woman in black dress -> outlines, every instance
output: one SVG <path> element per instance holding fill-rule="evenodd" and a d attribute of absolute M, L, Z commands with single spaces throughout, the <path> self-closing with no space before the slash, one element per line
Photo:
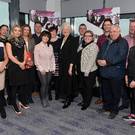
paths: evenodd
<path fill-rule="evenodd" d="M 24 109 L 30 108 L 27 105 L 26 94 L 26 90 L 25 92 L 28 83 L 27 78 L 27 73 L 25 69 L 26 59 L 27 58 L 26 55 L 25 41 L 24 40 L 21 36 L 21 30 L 20 26 L 16 25 L 14 27 L 13 25 L 11 36 L 7 43 L 6 44 L 7 53 L 9 58 L 8 74 L 9 78 L 9 84 L 11 87 L 11 98 L 13 107 L 17 115 L 21 114 L 21 111 L 20 111 L 16 102 L 16 94 L 18 94 L 18 99 L 19 97 L 21 107 L 26 108 Z"/>
<path fill-rule="evenodd" d="M 60 44 L 60 39 L 57 35 L 58 28 L 56 27 L 58 26 L 53 25 L 55 26 L 53 26 L 49 28 L 49 32 L 51 33 L 51 38 L 50 43 L 53 47 L 54 54 L 55 58 L 55 64 L 56 68 L 54 73 L 53 74 L 52 81 L 54 84 L 55 95 L 55 99 L 58 100 L 59 98 L 59 93 L 60 95 L 59 90 L 59 58 Z M 51 90 L 50 88 L 49 99 L 51 100 L 52 99 Z"/>

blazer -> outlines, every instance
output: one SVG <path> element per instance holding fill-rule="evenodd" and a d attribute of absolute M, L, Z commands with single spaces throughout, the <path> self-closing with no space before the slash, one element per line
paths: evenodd
<path fill-rule="evenodd" d="M 81 56 L 81 72 L 85 73 L 85 75 L 88 75 L 89 73 L 97 70 L 96 60 L 98 52 L 98 46 L 93 42 L 91 43 L 85 47 L 82 51 Z"/>
<path fill-rule="evenodd" d="M 75 39 L 73 36 L 69 35 L 69 36 L 65 42 L 61 48 L 60 46 L 60 54 L 59 52 L 60 64 L 62 64 L 64 66 L 68 66 L 69 64 L 74 63 L 74 60 L 77 53 L 77 47 Z M 61 46 L 62 44 L 63 38 L 61 38 Z"/>

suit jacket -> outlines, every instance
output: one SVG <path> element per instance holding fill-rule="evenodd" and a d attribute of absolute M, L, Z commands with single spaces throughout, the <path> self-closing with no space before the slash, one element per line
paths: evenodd
<path fill-rule="evenodd" d="M 59 59 L 60 57 L 60 65 L 62 69 L 63 70 L 67 70 L 68 69 L 70 64 L 73 63 L 74 63 L 74 61 L 76 54 L 77 51 L 75 50 L 77 50 L 75 38 L 73 36 L 69 35 L 69 36 L 62 47 L 61 49 L 60 47 Z M 62 44 L 63 38 L 61 38 L 61 46 Z"/>

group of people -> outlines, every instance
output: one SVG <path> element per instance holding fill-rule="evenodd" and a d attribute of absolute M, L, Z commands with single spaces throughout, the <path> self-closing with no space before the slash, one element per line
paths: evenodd
<path fill-rule="evenodd" d="M 90 30 L 87 30 L 87 26 L 84 24 L 80 24 L 79 29 L 80 36 L 73 37 L 71 27 L 68 23 L 63 23 L 61 30 L 61 36 L 57 36 L 58 28 L 54 25 L 52 25 L 42 32 L 42 24 L 39 22 L 35 22 L 34 28 L 35 34 L 31 35 L 31 29 L 29 25 L 25 25 L 21 27 L 18 25 L 14 25 L 9 36 L 7 38 L 8 26 L 4 25 L 1 25 L 0 30 L 0 81 L 2 82 L 0 85 L 0 113 L 2 118 L 6 118 L 6 112 L 4 106 L 6 105 L 5 94 L 4 90 L 6 90 L 8 96 L 7 100 L 8 104 L 12 105 L 14 110 L 17 115 L 21 114 L 20 108 L 29 109 L 29 103 L 33 102 L 32 93 L 34 89 L 39 89 L 39 93 L 42 107 L 45 108 L 49 106 L 49 100 L 52 100 L 52 89 L 55 89 L 55 100 L 63 99 L 63 109 L 68 108 L 74 100 L 75 97 L 81 94 L 83 100 L 77 105 L 81 106 L 81 110 L 86 110 L 90 106 L 94 90 L 95 83 L 98 77 L 100 88 L 100 93 L 103 103 L 103 107 L 97 110 L 99 114 L 108 111 L 110 112 L 108 119 L 114 119 L 120 110 L 127 108 L 129 104 L 129 100 L 131 100 L 131 114 L 122 118 L 125 120 L 135 120 L 135 66 L 134 68 L 135 63 L 134 59 L 135 55 L 134 40 L 135 42 L 135 20 L 130 20 L 129 35 L 124 38 L 121 36 L 119 24 L 112 24 L 111 18 L 105 18 L 102 26 L 104 33 L 98 37 L 97 42 L 96 42 L 94 33 Z M 120 100 L 122 97 L 122 105 L 119 107 Z M 135 126 L 135 121 L 130 125 Z M 133 95 L 130 97 L 127 95 Z"/>

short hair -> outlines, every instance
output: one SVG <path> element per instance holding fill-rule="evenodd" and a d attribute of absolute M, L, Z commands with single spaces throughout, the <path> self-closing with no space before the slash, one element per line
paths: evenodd
<path fill-rule="evenodd" d="M 83 23 L 79 25 L 79 29 L 82 25 L 83 26 L 87 28 L 86 24 Z"/>
<path fill-rule="evenodd" d="M 135 18 L 133 18 L 129 20 L 131 24 L 133 22 L 134 23 L 135 22 Z"/>
<path fill-rule="evenodd" d="M 88 30 L 84 33 L 84 37 L 86 33 L 90 33 L 92 36 L 93 38 L 94 36 L 94 35 L 93 31 L 89 30 Z"/>
<path fill-rule="evenodd" d="M 3 23 L 0 27 L 0 31 L 3 27 L 7 27 L 8 30 L 8 25 L 4 24 Z"/>
<path fill-rule="evenodd" d="M 113 28 L 117 28 L 120 33 L 121 31 L 120 26 L 118 24 L 114 24 L 110 27 Z"/>
<path fill-rule="evenodd" d="M 39 24 L 42 26 L 44 25 L 39 21 L 36 21 L 34 24 L 34 25 Z"/>
<path fill-rule="evenodd" d="M 70 32 L 72 31 L 71 25 L 68 23 L 66 22 L 62 24 L 62 31 L 65 27 L 69 28 Z"/>
<path fill-rule="evenodd" d="M 56 34 L 58 31 L 58 27 L 54 25 L 55 26 L 52 26 L 49 28 L 48 29 L 49 32 L 51 32 L 55 30 L 56 30 Z"/>
<path fill-rule="evenodd" d="M 47 36 L 49 39 L 48 44 L 50 42 L 51 36 L 50 32 L 45 30 L 43 31 L 42 32 L 40 36 L 42 39 L 43 36 Z"/>

